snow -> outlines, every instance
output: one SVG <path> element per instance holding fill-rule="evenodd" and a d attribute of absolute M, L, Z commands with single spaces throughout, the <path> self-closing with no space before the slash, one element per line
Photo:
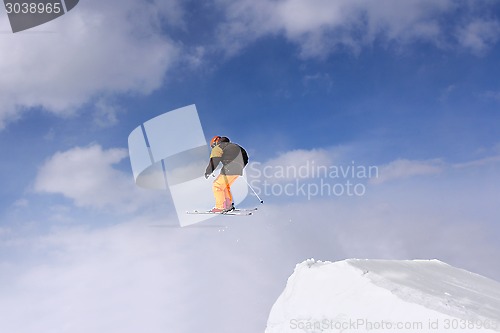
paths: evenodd
<path fill-rule="evenodd" d="M 352 259 L 336 262 L 323 262 L 310 259 L 297 265 L 287 282 L 286 287 L 273 306 L 268 320 L 266 333 L 303 332 L 419 332 L 500 332 L 500 283 L 479 275 L 449 265 L 438 260 L 364 260 Z"/>

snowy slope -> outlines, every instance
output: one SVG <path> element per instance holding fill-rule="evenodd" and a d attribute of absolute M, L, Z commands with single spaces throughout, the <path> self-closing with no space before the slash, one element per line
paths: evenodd
<path fill-rule="evenodd" d="M 437 260 L 394 261 L 390 260 L 348 260 L 337 262 L 322 262 L 311 259 L 296 266 L 294 273 L 289 278 L 285 289 L 272 308 L 265 333 L 304 332 L 483 332 L 500 332 L 500 283 L 446 264 Z"/>

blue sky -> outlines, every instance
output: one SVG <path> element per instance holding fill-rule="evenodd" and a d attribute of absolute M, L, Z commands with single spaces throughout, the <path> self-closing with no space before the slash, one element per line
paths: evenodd
<path fill-rule="evenodd" d="M 75 311 L 67 310 L 68 326 L 101 331 L 110 326 L 125 332 L 143 319 L 152 333 L 173 326 L 180 332 L 193 332 L 202 325 L 221 325 L 219 332 L 229 332 L 239 323 L 248 322 L 248 333 L 264 327 L 267 315 L 296 263 L 311 257 L 327 261 L 347 258 L 436 259 L 500 280 L 498 233 L 500 162 L 500 83 L 500 4 L 494 1 L 383 1 L 215 0 L 202 3 L 178 0 L 137 2 L 124 0 L 94 3 L 82 2 L 65 16 L 27 32 L 12 34 L 5 12 L 0 12 L 0 149 L 4 157 L 0 163 L 0 225 L 1 309 L 12 311 L 11 320 L 0 322 L 0 328 L 18 327 L 18 332 L 30 332 L 29 324 L 21 324 L 26 303 L 34 317 L 47 315 L 36 310 L 49 302 L 51 313 L 43 323 L 48 330 L 60 320 L 55 313 L 69 301 L 75 301 Z M 362 198 L 317 196 L 310 201 L 303 197 L 268 196 L 259 214 L 243 222 L 220 220 L 221 228 L 178 230 L 169 194 L 140 190 L 134 185 L 127 153 L 127 137 L 136 126 L 164 112 L 195 103 L 207 138 L 225 134 L 248 149 L 252 160 L 263 166 L 300 166 L 309 161 L 332 165 L 376 165 L 380 170 L 380 179 L 362 180 L 367 192 Z M 155 312 L 129 317 L 128 326 L 112 319 L 97 321 L 98 311 L 88 310 L 102 292 L 111 299 L 127 287 L 127 281 L 135 281 L 123 297 L 127 301 L 154 305 Z M 188 319 L 205 307 L 216 308 L 195 322 Z M 196 303 L 190 295 L 192 289 L 207 295 Z M 226 298 L 236 291 L 241 297 L 234 307 Z M 111 300 L 104 305 L 129 311 Z M 103 282 L 122 276 L 114 287 Z M 190 322 L 187 326 L 175 320 L 176 315 Z M 182 313 L 176 313 L 175 304 L 183 304 Z M 164 310 L 173 315 L 162 320 Z M 96 327 L 85 326 L 95 318 Z M 71 289 L 75 279 L 80 289 Z M 210 275 L 205 281 L 195 278 Z"/>

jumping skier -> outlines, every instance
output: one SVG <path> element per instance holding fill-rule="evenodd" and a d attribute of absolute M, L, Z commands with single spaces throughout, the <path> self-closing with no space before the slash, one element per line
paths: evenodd
<path fill-rule="evenodd" d="M 214 136 L 211 140 L 210 145 L 212 149 L 209 162 L 205 172 L 205 178 L 208 178 L 214 171 L 221 162 L 222 166 L 220 173 L 214 181 L 212 189 L 215 197 L 215 207 L 209 212 L 218 213 L 222 213 L 234 210 L 234 203 L 230 188 L 237 178 L 243 174 L 243 168 L 248 164 L 248 155 L 244 148 L 235 143 L 231 143 L 228 137 Z"/>

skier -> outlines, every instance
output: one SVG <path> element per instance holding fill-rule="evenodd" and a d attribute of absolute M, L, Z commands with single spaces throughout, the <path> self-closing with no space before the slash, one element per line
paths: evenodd
<path fill-rule="evenodd" d="M 214 171 L 221 162 L 222 166 L 220 173 L 214 181 L 212 189 L 215 197 L 215 207 L 209 212 L 216 213 L 222 213 L 234 210 L 234 205 L 230 187 L 235 182 L 237 178 L 243 174 L 243 168 L 248 164 L 248 155 L 244 148 L 235 143 L 231 143 L 228 137 L 214 136 L 211 140 L 210 145 L 212 149 L 209 162 L 205 172 L 205 178 L 208 178 Z"/>

